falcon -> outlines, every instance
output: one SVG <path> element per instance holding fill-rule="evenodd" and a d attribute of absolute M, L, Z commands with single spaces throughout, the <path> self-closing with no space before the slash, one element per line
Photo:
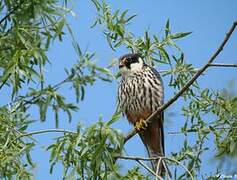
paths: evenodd
<path fill-rule="evenodd" d="M 118 89 L 118 107 L 121 112 L 126 116 L 129 122 L 133 124 L 138 132 L 140 137 L 148 152 L 149 157 L 160 156 L 165 156 L 164 141 L 164 136 L 163 123 L 164 113 L 162 112 L 149 123 L 146 122 L 146 119 L 163 104 L 164 100 L 164 90 L 163 83 L 161 77 L 157 71 L 152 67 L 147 65 L 139 54 L 127 54 L 119 58 L 119 69 L 122 77 Z M 164 175 L 165 171 L 165 165 L 161 162 L 157 168 L 158 160 L 152 160 L 151 162 L 153 171 L 159 174 Z"/>

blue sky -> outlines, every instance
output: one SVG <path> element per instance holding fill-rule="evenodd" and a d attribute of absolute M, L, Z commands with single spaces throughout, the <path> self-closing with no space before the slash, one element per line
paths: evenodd
<path fill-rule="evenodd" d="M 171 28 L 172 32 L 184 32 L 193 31 L 191 35 L 178 42 L 184 53 L 187 62 L 194 64 L 195 67 L 199 67 L 205 63 L 223 39 L 226 32 L 234 20 L 237 20 L 237 1 L 233 0 L 226 1 L 222 0 L 211 0 L 207 1 L 203 0 L 197 1 L 183 0 L 175 1 L 168 0 L 164 1 L 158 0 L 152 0 L 148 1 L 142 0 L 137 1 L 131 0 L 122 0 L 118 1 L 112 0 L 108 2 L 113 10 L 118 9 L 128 9 L 130 14 L 137 14 L 138 16 L 134 19 L 132 24 L 128 26 L 128 30 L 139 36 L 143 35 L 143 32 L 148 29 L 151 34 L 155 34 L 162 35 L 166 21 L 170 19 Z M 125 48 L 118 49 L 116 52 L 110 49 L 101 31 L 101 27 L 90 29 L 96 14 L 96 10 L 89 1 L 82 0 L 75 3 L 74 11 L 78 16 L 75 18 L 68 16 L 69 22 L 82 49 L 88 48 L 89 51 L 96 52 L 97 63 L 103 66 L 113 59 L 118 57 L 128 52 Z M 59 124 L 60 128 L 62 128 L 74 130 L 79 121 L 86 126 L 94 122 L 98 119 L 99 115 L 103 116 L 105 120 L 109 119 L 115 110 L 116 104 L 117 82 L 110 83 L 99 81 L 93 86 L 87 86 L 85 100 L 79 104 L 80 110 L 74 114 L 72 123 L 68 124 L 66 117 L 61 116 Z M 76 61 L 77 57 L 72 47 L 69 36 L 65 36 L 62 42 L 55 42 L 48 53 L 50 60 L 52 64 L 46 67 L 46 72 L 47 82 L 55 84 L 66 76 L 64 72 L 65 67 L 70 68 Z M 49 177 L 52 179 L 61 179 L 61 165 L 57 166 L 53 175 L 49 175 L 49 153 L 44 151 L 44 148 L 51 143 L 58 134 L 46 134 L 34 136 L 38 139 L 39 144 L 33 153 L 34 159 L 38 164 L 35 170 L 36 179 L 41 179 Z M 182 144 L 180 136 L 172 136 L 167 134 L 168 131 L 179 131 L 180 124 L 184 122 L 180 115 L 180 108 L 183 102 L 178 101 L 165 112 L 175 112 L 175 116 L 169 117 L 168 121 L 165 126 L 166 151 L 168 156 L 172 151 L 176 151 Z M 207 71 L 206 76 L 201 77 L 199 81 L 202 87 L 209 88 L 221 89 L 227 86 L 229 81 L 234 80 L 237 74 L 236 69 L 223 69 L 213 68 Z M 217 58 L 216 62 L 231 63 L 237 63 L 237 31 L 228 43 L 222 54 Z M 130 155 L 145 155 L 145 150 L 139 138 L 137 136 L 125 145 L 126 152 Z M 48 117 L 45 123 L 37 122 L 31 126 L 30 131 L 44 129 L 54 128 L 54 115 L 48 112 Z M 129 131 L 130 127 L 125 118 L 123 118 L 113 126 L 125 133 Z M 61 91 L 69 101 L 75 102 L 72 95 L 74 92 L 70 87 L 66 86 Z M 164 78 L 165 90 L 165 100 L 169 99 L 173 93 L 167 85 L 169 80 Z M 214 166 L 210 158 L 207 159 L 207 163 L 203 168 L 207 173 L 212 171 Z M 120 161 L 128 167 L 131 165 L 126 161 Z M 32 113 L 37 113 L 33 109 Z"/>

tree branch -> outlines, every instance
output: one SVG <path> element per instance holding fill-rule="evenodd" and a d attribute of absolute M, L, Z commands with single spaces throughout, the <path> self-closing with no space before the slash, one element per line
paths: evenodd
<path fill-rule="evenodd" d="M 20 133 L 22 134 L 18 136 L 10 142 L 10 144 L 21 138 L 29 136 L 38 134 L 51 133 L 56 133 L 54 132 L 59 133 L 65 133 L 76 134 L 76 132 L 68 130 L 62 129 L 48 129 L 44 130 L 40 130 L 27 133 Z"/>
<path fill-rule="evenodd" d="M 218 63 L 211 63 L 213 64 L 209 64 L 209 66 L 218 67 L 237 67 L 237 64 L 232 64 Z"/>
<path fill-rule="evenodd" d="M 204 66 L 197 71 L 194 75 L 179 92 L 167 101 L 166 103 L 161 106 L 146 119 L 147 122 L 150 123 L 154 117 L 159 115 L 160 112 L 165 110 L 166 109 L 172 104 L 188 89 L 197 79 L 213 62 L 223 49 L 229 39 L 234 31 L 237 25 L 237 21 L 233 23 L 233 24 L 227 33 L 224 39 L 220 45 Z M 124 139 L 124 144 L 136 134 L 137 132 L 134 128 Z"/>
<path fill-rule="evenodd" d="M 195 129 L 190 129 L 183 131 L 172 131 L 167 133 L 167 134 L 172 135 L 176 135 L 190 133 L 195 133 L 199 131 L 202 131 L 207 132 L 212 130 L 210 128 L 206 128 L 204 129 L 199 129 L 201 130 Z M 214 127 L 214 129 L 219 130 L 224 130 L 237 129 L 237 127 Z"/>
<path fill-rule="evenodd" d="M 27 94 L 25 95 L 20 97 L 20 99 L 15 99 L 15 100 L 11 102 L 11 104 L 14 103 L 19 102 L 17 101 L 23 100 L 24 102 L 17 107 L 16 110 L 20 107 L 25 106 L 28 104 L 32 104 L 37 98 L 41 97 L 42 94 L 40 94 L 30 97 L 32 96 Z M 72 74 L 68 74 L 70 75 L 66 76 L 66 78 L 54 85 L 52 87 L 54 90 L 58 88 L 62 85 L 68 82 L 69 82 L 69 81 L 72 76 Z M 41 91 L 45 90 L 49 87 L 47 87 L 41 90 Z M 31 97 L 29 100 L 24 100 L 27 98 L 28 98 Z M 0 86 L 0 90 L 1 88 L 4 83 L 2 83 L 2 85 Z M 6 104 L 5 106 L 7 106 Z"/>
<path fill-rule="evenodd" d="M 233 67 L 231 68 L 237 68 L 237 64 L 233 64 L 219 63 L 212 63 L 208 65 L 210 66 L 208 67 L 231 67 L 229 68 Z M 170 69 L 166 70 L 159 70 L 159 73 L 163 74 L 161 73 L 167 73 L 165 72 L 170 71 Z M 194 71 L 195 72 L 199 71 L 200 68 L 195 68 Z"/>
<path fill-rule="evenodd" d="M 158 160 L 162 159 L 170 161 L 175 163 L 179 165 L 188 173 L 192 180 L 194 180 L 194 178 L 190 171 L 182 164 L 178 161 L 176 159 L 163 156 L 159 156 L 147 158 L 143 157 L 129 156 L 117 156 L 116 158 L 120 159 L 131 160 L 139 161 L 140 160 L 145 161 Z"/>

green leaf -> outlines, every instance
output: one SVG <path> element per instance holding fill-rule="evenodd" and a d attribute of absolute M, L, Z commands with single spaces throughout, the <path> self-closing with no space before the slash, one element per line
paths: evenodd
<path fill-rule="evenodd" d="M 32 160 L 31 156 L 30 151 L 26 151 L 26 157 L 29 164 L 33 167 L 35 167 L 35 165 Z"/>
<path fill-rule="evenodd" d="M 128 23 L 129 22 L 137 16 L 136 14 L 131 16 L 125 20 L 125 23 Z"/>
<path fill-rule="evenodd" d="M 170 32 L 170 26 L 169 19 L 168 19 L 165 26 L 165 35 L 167 38 Z"/>
<path fill-rule="evenodd" d="M 180 32 L 182 33 L 171 34 L 168 36 L 172 39 L 177 39 L 182 38 L 192 33 L 193 32 Z"/>
<path fill-rule="evenodd" d="M 91 0 L 95 6 L 98 12 L 99 10 L 100 12 L 100 10 L 102 7 L 100 3 L 96 0 Z"/>
<path fill-rule="evenodd" d="M 113 74 L 109 69 L 100 67 L 98 66 L 94 67 L 96 68 L 96 70 L 100 71 L 102 73 L 111 77 L 115 79 L 114 75 Z"/>
<path fill-rule="evenodd" d="M 121 112 L 116 111 L 113 115 L 111 119 L 111 120 L 108 121 L 107 124 L 109 126 L 115 122 L 120 119 L 121 115 Z"/>
<path fill-rule="evenodd" d="M 36 77 L 40 80 L 41 78 L 39 74 L 38 75 L 38 71 L 37 73 L 33 68 L 31 68 L 25 65 L 21 65 L 21 69 L 26 72 L 28 73 L 26 75 L 30 80 L 32 75 Z"/>
<path fill-rule="evenodd" d="M 2 81 L 0 82 L 4 82 L 3 83 L 7 81 L 7 80 L 10 76 L 14 69 L 14 65 L 16 65 L 12 62 L 7 69 L 6 68 L 3 74 L 0 79 Z"/>

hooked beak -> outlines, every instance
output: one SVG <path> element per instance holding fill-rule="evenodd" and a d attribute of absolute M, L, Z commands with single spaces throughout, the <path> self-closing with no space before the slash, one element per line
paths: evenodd
<path fill-rule="evenodd" d="M 119 68 L 121 68 L 125 66 L 125 58 L 121 60 L 120 60 L 119 64 Z"/>

